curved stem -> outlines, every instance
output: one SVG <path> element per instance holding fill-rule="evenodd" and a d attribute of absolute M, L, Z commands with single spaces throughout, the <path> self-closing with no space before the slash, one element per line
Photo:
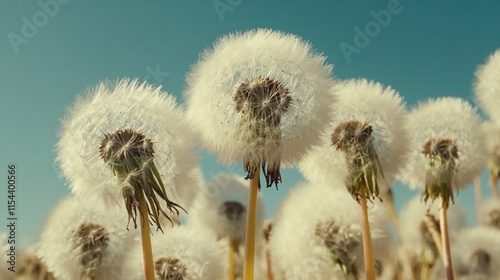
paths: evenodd
<path fill-rule="evenodd" d="M 254 259 L 255 243 L 255 239 L 256 217 L 255 218 L 256 206 L 257 195 L 260 185 L 260 172 L 258 168 L 253 177 L 250 180 L 250 190 L 247 213 L 246 236 L 245 242 L 245 246 L 244 267 L 243 280 L 254 280 Z"/>
<path fill-rule="evenodd" d="M 147 204 L 144 197 L 144 194 L 141 193 L 140 206 L 140 218 L 141 230 L 142 244 L 144 264 L 145 278 L 147 280 L 155 280 L 154 269 L 153 258 L 152 254 L 151 239 L 150 225 L 149 221 Z"/>
<path fill-rule="evenodd" d="M 366 193 L 362 194 L 359 199 L 361 205 L 362 213 L 362 223 L 363 243 L 364 265 L 365 265 L 366 277 L 367 280 L 376 280 L 375 273 L 374 257 L 373 254 L 372 243 L 370 231 L 370 227 L 368 217 L 368 211 L 366 197 L 365 198 Z"/>
<path fill-rule="evenodd" d="M 442 206 L 440 210 L 440 224 L 442 240 L 443 252 L 444 256 L 443 257 L 443 261 L 446 272 L 447 280 L 454 280 L 453 267 L 452 265 L 451 254 L 449 238 L 448 227 L 447 212 L 447 208 L 443 206 Z"/>

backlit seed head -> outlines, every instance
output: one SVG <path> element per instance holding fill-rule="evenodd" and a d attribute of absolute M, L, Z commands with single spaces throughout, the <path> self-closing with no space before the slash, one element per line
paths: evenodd
<path fill-rule="evenodd" d="M 475 273 L 488 274 L 489 272 L 491 262 L 491 258 L 490 254 L 486 251 L 482 249 L 478 249 L 472 253 L 471 258 L 471 268 L 470 266 L 471 272 Z"/>
<path fill-rule="evenodd" d="M 156 275 L 155 280 L 187 280 L 187 268 L 179 259 L 170 257 L 162 257 L 155 262 L 155 267 Z"/>
<path fill-rule="evenodd" d="M 261 120 L 265 121 L 265 124 L 271 126 L 279 126 L 281 120 L 281 116 L 287 111 L 293 99 L 289 95 L 289 91 L 279 82 L 266 77 L 260 76 L 241 84 L 237 90 L 234 100 L 237 112 L 242 112 L 257 120 Z"/>
<path fill-rule="evenodd" d="M 184 210 L 181 206 L 169 200 L 159 172 L 154 162 L 154 151 L 152 141 L 143 134 L 131 129 L 118 130 L 113 133 L 106 133 L 99 148 L 101 158 L 112 168 L 114 173 L 122 185 L 122 193 L 129 218 L 133 220 L 135 228 L 137 228 L 136 218 L 141 199 L 145 199 L 148 205 L 148 213 L 153 223 L 161 230 L 160 215 L 162 215 L 168 219 L 173 223 L 161 206 L 157 196 L 162 200 L 166 201 L 167 207 L 170 212 L 179 216 L 179 211 L 177 208 Z"/>
<path fill-rule="evenodd" d="M 280 149 L 281 135 L 280 127 L 281 118 L 287 111 L 291 104 L 292 100 L 287 89 L 279 82 L 266 77 L 260 76 L 243 83 L 239 86 L 234 97 L 235 107 L 236 111 L 243 114 L 241 126 L 243 130 L 250 130 L 252 141 L 257 143 L 257 146 L 265 146 L 264 143 L 271 141 L 276 144 L 277 149 Z M 259 171 L 259 167 L 262 168 L 266 181 L 267 187 L 281 183 L 280 164 L 279 158 L 276 162 L 271 162 L 262 158 L 256 162 L 254 155 L 246 155 L 243 160 L 245 170 L 247 173 L 247 179 L 253 177 L 255 173 Z M 242 132 L 241 135 L 245 135 L 249 132 Z"/>
<path fill-rule="evenodd" d="M 453 176 L 456 172 L 457 162 L 459 158 L 458 148 L 454 140 L 441 138 L 427 140 L 423 147 L 422 154 L 426 157 L 427 161 L 426 186 L 423 196 L 426 203 L 429 198 L 433 201 L 438 198 L 442 198 L 442 206 L 448 208 L 450 198 L 453 203 L 454 201 L 453 197 L 452 180 Z"/>
<path fill-rule="evenodd" d="M 500 209 L 495 209 L 488 213 L 489 219 L 489 225 L 496 228 L 500 230 Z"/>
<path fill-rule="evenodd" d="M 153 144 L 151 140 L 147 138 L 141 133 L 129 129 L 119 130 L 113 133 L 106 133 L 99 149 L 101 158 L 106 162 L 112 165 L 115 164 L 122 164 L 127 161 L 132 161 L 135 159 L 147 158 L 152 159 L 154 156 Z M 132 166 L 129 168 L 138 168 L 138 166 Z"/>
<path fill-rule="evenodd" d="M 17 260 L 16 275 L 16 279 L 26 279 L 47 280 L 55 280 L 55 277 L 48 271 L 46 266 L 39 257 L 31 253 L 24 252 L 19 255 Z"/>
<path fill-rule="evenodd" d="M 80 225 L 73 233 L 73 241 L 72 239 L 74 249 L 77 253 L 82 270 L 82 277 L 84 276 L 93 279 L 97 277 L 96 272 L 106 254 L 109 242 L 109 234 L 103 226 L 91 223 L 86 223 Z"/>
<path fill-rule="evenodd" d="M 369 144 L 372 138 L 371 137 L 373 130 L 371 126 L 365 123 L 357 121 L 348 121 L 337 126 L 334 131 L 332 135 L 332 144 L 335 148 L 339 150 L 346 151 L 350 150 L 360 146 L 365 146 Z"/>
<path fill-rule="evenodd" d="M 331 136 L 332 144 L 336 149 L 344 151 L 348 169 L 348 174 L 346 180 L 346 186 L 352 197 L 358 201 L 360 196 L 367 198 L 369 200 L 373 200 L 379 196 L 380 190 L 378 179 L 379 174 L 383 177 L 381 165 L 377 153 L 373 144 L 373 139 L 372 135 L 373 129 L 369 124 L 357 121 L 349 121 L 339 124 L 335 129 Z"/>
<path fill-rule="evenodd" d="M 245 213 L 245 208 L 241 203 L 234 201 L 227 201 L 222 204 L 219 209 L 219 213 L 225 216 L 226 216 L 229 221 L 236 221 L 240 219 L 245 217 L 241 216 Z"/>
<path fill-rule="evenodd" d="M 338 266 L 347 275 L 357 276 L 358 272 L 358 269 L 355 264 L 356 258 L 353 253 L 355 249 L 359 247 L 361 244 L 359 232 L 353 231 L 348 228 L 339 227 L 333 220 L 328 222 L 321 222 L 316 225 L 315 234 L 318 237 L 322 240 L 323 244 L 330 252 L 334 265 Z"/>

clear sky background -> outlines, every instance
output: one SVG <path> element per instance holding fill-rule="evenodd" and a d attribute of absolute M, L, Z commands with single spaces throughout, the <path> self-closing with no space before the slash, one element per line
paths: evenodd
<path fill-rule="evenodd" d="M 340 79 L 362 77 L 389 85 L 401 93 L 409 108 L 430 97 L 447 96 L 458 96 L 473 102 L 471 87 L 475 68 L 500 46 L 500 1 L 369 1 L 329 1 L 173 0 L 147 0 L 143 1 L 103 0 L 98 1 L 56 0 L 25 1 L 5 0 L 0 2 L 0 149 L 0 211 L 1 225 L 6 224 L 7 208 L 7 164 L 14 163 L 17 168 L 17 239 L 25 246 L 35 241 L 39 229 L 50 209 L 69 192 L 54 162 L 54 150 L 61 119 L 77 95 L 104 79 L 116 79 L 122 77 L 135 77 L 159 85 L 182 101 L 182 93 L 185 88 L 185 74 L 197 60 L 200 52 L 211 45 L 218 37 L 232 32 L 265 27 L 296 34 L 311 42 L 316 50 L 325 54 L 329 63 L 334 65 L 334 75 Z M 280 203 L 292 187 L 303 179 L 295 169 L 283 171 L 284 181 L 278 192 L 273 188 L 263 190 L 267 206 L 267 216 L 272 217 Z M 202 153 L 202 164 L 207 180 L 220 172 L 233 171 L 245 176 L 240 165 L 226 167 L 219 164 L 214 156 Z M 472 188 L 459 192 L 458 201 L 466 207 L 469 223 L 474 224 L 474 205 Z M 419 194 L 398 183 L 395 187 L 396 203 L 398 210 L 410 196 Z M 490 195 L 483 173 L 484 195 Z M 383 14 L 390 15 L 377 24 L 376 17 Z M 342 50 L 342 45 L 354 52 L 349 54 Z M 368 37 L 362 40 L 359 29 Z"/>

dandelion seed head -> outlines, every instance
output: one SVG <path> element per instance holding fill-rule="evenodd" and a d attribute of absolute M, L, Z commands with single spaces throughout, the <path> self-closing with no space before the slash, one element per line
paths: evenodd
<path fill-rule="evenodd" d="M 490 154 L 489 158 L 488 167 L 491 175 L 500 177 L 500 126 L 490 121 L 491 122 L 486 122 L 482 124 L 482 127 L 488 150 L 489 154 Z"/>
<path fill-rule="evenodd" d="M 485 200 L 481 201 L 480 205 L 478 205 L 478 213 L 479 215 L 478 224 L 482 226 L 491 227 L 496 229 L 500 231 L 500 201 L 494 198 L 490 198 Z"/>
<path fill-rule="evenodd" d="M 79 279 L 85 276 L 92 276 L 98 279 L 122 279 L 120 272 L 124 256 L 128 246 L 136 242 L 135 240 L 139 235 L 139 231 L 128 231 L 122 226 L 127 223 L 127 215 L 122 211 L 114 210 L 102 211 L 77 197 L 72 196 L 63 199 L 56 205 L 47 218 L 41 231 L 39 245 L 36 249 L 36 253 L 42 260 L 57 279 Z"/>
<path fill-rule="evenodd" d="M 125 200 L 129 199 L 128 212 L 133 211 L 132 203 L 141 195 L 136 188 L 134 193 L 130 192 L 134 185 L 127 185 L 144 174 L 144 170 L 152 171 L 156 166 L 157 172 L 155 182 L 161 181 L 170 200 L 188 209 L 201 184 L 196 157 L 192 151 L 195 141 L 182 109 L 176 105 L 175 99 L 161 89 L 136 80 L 122 79 L 114 83 L 102 82 L 88 91 L 87 95 L 78 97 L 75 103 L 71 106 L 62 122 L 59 141 L 57 145 L 57 159 L 72 192 L 78 196 L 83 197 L 92 205 L 103 209 L 124 208 L 124 193 L 128 195 Z M 162 197 L 156 192 L 155 198 L 166 208 Z M 135 180 L 136 183 L 143 180 Z"/>
<path fill-rule="evenodd" d="M 204 188 L 197 197 L 189 215 L 189 224 L 209 231 L 214 233 L 218 239 L 227 238 L 239 244 L 245 240 L 246 228 L 246 219 L 248 206 L 248 200 L 249 192 L 248 181 L 246 181 L 238 175 L 221 174 L 216 176 L 210 181 L 206 183 Z M 264 205 L 262 196 L 260 192 L 257 198 L 256 221 L 257 233 L 262 228 L 264 219 Z"/>
<path fill-rule="evenodd" d="M 477 101 L 480 106 L 493 121 L 498 125 L 500 125 L 500 109 L 500 48 L 490 55 L 486 62 L 478 67 L 475 74 L 474 91 Z"/>
<path fill-rule="evenodd" d="M 33 252 L 33 248 L 28 248 L 19 253 L 16 260 L 17 264 L 15 268 L 15 279 L 24 280 L 22 279 L 29 280 L 35 279 L 38 280 L 54 280 L 56 279 L 53 274 L 49 271 L 47 267 L 39 257 Z M 8 276 L 1 279 L 12 279 Z M 8 274 L 14 274 L 10 270 Z"/>
<path fill-rule="evenodd" d="M 428 185 L 441 185 L 441 193 L 446 192 L 443 198 L 451 197 L 456 190 L 463 188 L 477 176 L 485 166 L 487 154 L 483 137 L 480 128 L 480 120 L 474 108 L 467 102 L 459 98 L 446 97 L 433 99 L 419 105 L 408 114 L 407 128 L 411 133 L 409 144 L 410 152 L 407 161 L 400 174 L 402 181 L 412 188 L 424 188 Z"/>
<path fill-rule="evenodd" d="M 461 279 L 498 279 L 500 276 L 500 232 L 492 228 L 483 226 L 465 229 L 459 232 L 455 239 L 452 240 L 452 260 L 457 276 Z M 434 280 L 445 276 L 443 265 L 439 262 L 436 268 L 436 274 Z"/>
<path fill-rule="evenodd" d="M 420 195 L 418 195 L 409 200 L 402 209 L 399 220 L 400 224 L 401 234 L 400 238 L 410 254 L 414 258 L 421 258 L 423 252 L 433 252 L 434 241 L 432 239 L 424 221 L 427 215 L 431 215 L 434 224 L 439 222 L 439 210 L 441 206 L 438 202 L 425 203 L 422 199 Z M 452 239 L 453 235 L 466 227 L 465 211 L 459 203 L 450 205 L 448 213 L 448 226 Z M 434 225 L 439 229 L 439 224 Z M 434 255 L 435 259 L 440 256 Z"/>
<path fill-rule="evenodd" d="M 155 267 L 155 279 L 182 280 L 217 280 L 224 279 L 227 270 L 225 264 L 224 251 L 214 242 L 215 236 L 209 232 L 201 232 L 197 229 L 189 226 L 182 226 L 173 228 L 163 234 L 154 234 L 151 239 L 153 251 L 153 260 Z M 139 242 L 129 248 L 122 267 L 122 275 L 127 275 L 126 279 L 131 280 L 144 280 L 142 248 Z"/>
<path fill-rule="evenodd" d="M 156 276 L 155 279 L 158 280 L 184 280 L 188 279 L 188 274 L 186 266 L 178 259 L 170 257 L 160 258 L 154 264 Z"/>
<path fill-rule="evenodd" d="M 105 256 L 109 241 L 109 234 L 103 226 L 91 223 L 86 223 L 84 224 L 80 224 L 77 229 L 73 232 L 72 241 L 75 250 L 80 262 L 82 269 L 82 276 L 90 278 L 96 278 L 95 274 Z"/>
<path fill-rule="evenodd" d="M 348 179 L 348 185 L 356 185 L 365 174 L 371 173 L 375 176 L 380 192 L 387 190 L 398 172 L 408 150 L 408 133 L 404 127 L 406 113 L 403 100 L 397 92 L 390 87 L 386 87 L 379 83 L 363 79 L 343 81 L 334 88 L 338 101 L 333 108 L 336 114 L 322 135 L 322 144 L 313 147 L 300 164 L 300 169 L 307 179 L 322 186 L 329 186 L 333 175 L 332 170 L 337 170 L 334 174 Z M 353 196 L 359 190 L 352 190 Z"/>
<path fill-rule="evenodd" d="M 322 55 L 314 53 L 311 45 L 296 36 L 266 29 L 258 29 L 242 33 L 230 34 L 219 39 L 210 50 L 206 50 L 187 76 L 188 87 L 185 93 L 187 101 L 187 113 L 195 129 L 200 132 L 200 138 L 207 149 L 217 154 L 222 162 L 228 163 L 243 160 L 249 178 L 261 166 L 264 170 L 268 186 L 281 182 L 279 171 L 281 164 L 288 165 L 296 163 L 312 144 L 319 143 L 318 133 L 325 125 L 324 120 L 333 116 L 329 106 L 336 100 L 331 90 L 335 82 L 331 76 L 332 66 L 325 63 L 326 58 Z"/>
<path fill-rule="evenodd" d="M 362 228 L 360 218 L 361 212 L 359 205 L 351 199 L 346 191 L 338 187 L 329 188 L 316 186 L 310 183 L 296 186 L 280 207 L 273 225 L 273 232 L 271 236 L 269 245 L 274 269 L 283 274 L 286 279 L 325 279 L 331 277 L 337 277 L 334 279 L 345 279 L 352 276 L 355 271 L 361 276 L 364 270 L 363 257 L 363 250 L 361 242 L 361 232 Z M 370 204 L 369 209 L 369 217 L 375 257 L 379 261 L 383 260 L 388 252 L 390 237 L 388 222 L 384 207 L 378 204 Z M 340 178 L 333 179 L 331 183 L 344 185 Z"/>

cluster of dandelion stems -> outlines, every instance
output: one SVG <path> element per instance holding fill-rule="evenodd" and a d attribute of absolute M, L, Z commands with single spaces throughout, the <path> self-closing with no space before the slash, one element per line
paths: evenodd
<path fill-rule="evenodd" d="M 429 140 L 424 144 L 422 152 L 427 159 L 426 178 L 426 184 L 423 196 L 424 201 L 441 199 L 440 218 L 441 241 L 442 247 L 442 257 L 448 280 L 454 279 L 454 275 L 451 257 L 447 217 L 447 211 L 450 201 L 453 203 L 453 197 L 452 180 L 456 170 L 456 162 L 459 158 L 458 153 L 458 148 L 454 140 L 442 138 L 434 138 Z"/>
<path fill-rule="evenodd" d="M 187 268 L 179 259 L 171 257 L 162 257 L 155 262 L 156 280 L 183 280 L 188 279 L 188 273 Z"/>
<path fill-rule="evenodd" d="M 99 279 L 98 270 L 101 265 L 107 251 L 109 243 L 109 234 L 103 226 L 91 223 L 80 224 L 78 228 L 74 230 L 72 237 L 72 243 L 73 247 L 76 252 L 81 268 L 81 279 L 85 279 L 92 280 Z"/>
<path fill-rule="evenodd" d="M 253 279 L 255 238 L 255 216 L 257 191 L 260 190 L 260 176 L 259 167 L 261 167 L 265 178 L 267 187 L 274 185 L 278 188 L 278 184 L 282 181 L 280 170 L 281 152 L 281 133 L 280 126 L 281 118 L 288 110 L 292 102 L 289 91 L 279 82 L 268 77 L 258 76 L 240 84 L 234 96 L 234 102 L 236 111 L 241 114 L 239 137 L 250 143 L 255 151 L 251 151 L 243 157 L 244 168 L 247 173 L 247 179 L 251 179 L 247 218 L 246 233 L 244 267 L 244 272 L 243 279 L 248 280 Z M 266 154 L 266 151 L 258 150 L 262 147 L 268 147 L 270 142 L 274 145 L 272 155 Z"/>
<path fill-rule="evenodd" d="M 348 229 L 336 225 L 334 221 L 329 221 L 327 222 L 321 222 L 316 225 L 315 234 L 329 251 L 334 265 L 340 268 L 346 276 L 354 277 L 354 279 L 358 279 L 359 273 L 356 263 L 356 259 L 352 254 L 353 251 L 361 245 L 360 238 L 355 231 L 351 231 Z"/>
<path fill-rule="evenodd" d="M 111 168 L 122 186 L 122 192 L 129 219 L 129 223 L 132 218 L 135 228 L 137 228 L 137 211 L 138 207 L 141 221 L 141 232 L 146 279 L 153 279 L 154 275 L 151 244 L 150 229 L 150 220 L 156 225 L 159 230 L 163 231 L 160 222 L 160 215 L 164 216 L 173 224 L 172 220 L 163 209 L 158 198 L 166 202 L 166 206 L 169 211 L 175 215 L 179 215 L 179 208 L 185 211 L 180 205 L 169 200 L 159 171 L 154 162 L 154 156 L 153 142 L 144 135 L 131 129 L 127 129 L 105 134 L 99 149 L 101 157 Z"/>

